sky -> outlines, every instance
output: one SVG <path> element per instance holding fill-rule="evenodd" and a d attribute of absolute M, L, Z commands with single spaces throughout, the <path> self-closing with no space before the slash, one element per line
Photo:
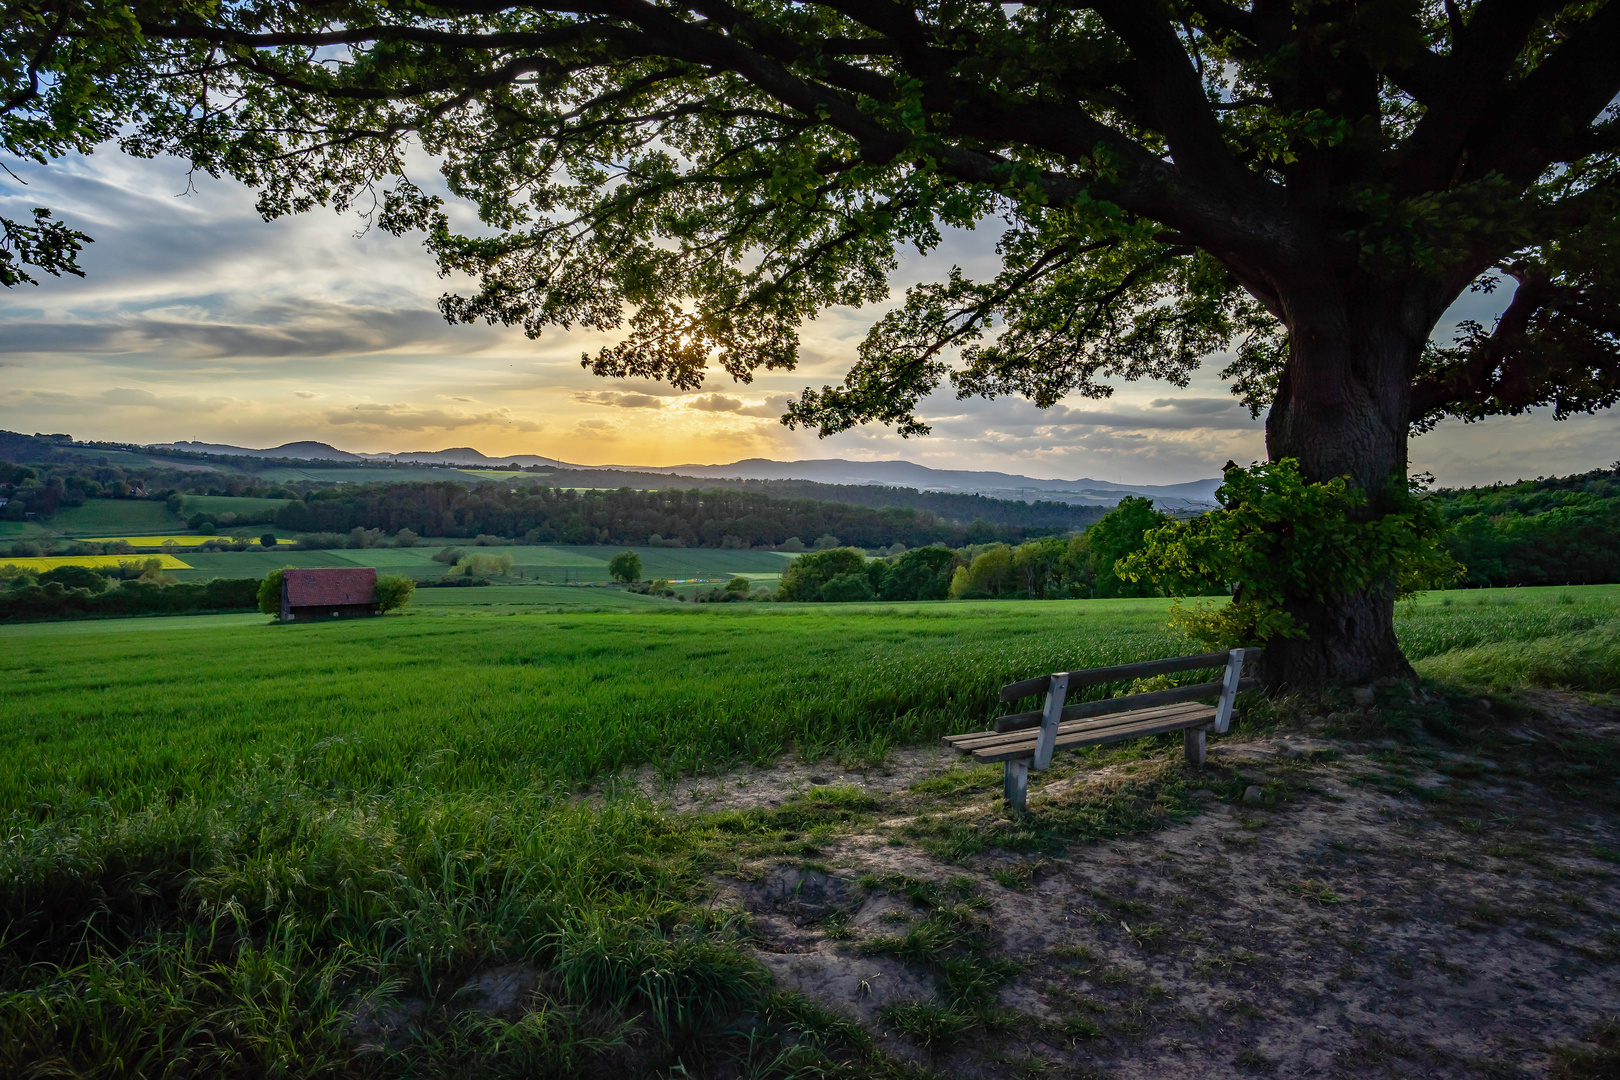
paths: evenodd
<path fill-rule="evenodd" d="M 437 312 L 437 297 L 468 282 L 441 278 L 419 239 L 366 231 L 360 219 L 326 211 L 266 223 L 253 210 L 253 192 L 232 181 L 192 176 L 173 159 L 139 160 L 110 151 L 15 169 L 21 181 L 0 181 L 0 212 L 15 219 L 42 205 L 97 240 L 80 259 L 88 277 L 53 279 L 0 292 L 0 429 L 142 443 L 194 440 L 263 448 L 308 438 L 356 452 L 405 452 L 471 446 L 491 455 L 531 453 L 583 464 L 663 465 L 722 463 L 748 457 L 905 459 L 938 468 L 993 469 L 1045 478 L 1092 478 L 1127 483 L 1175 483 L 1218 475 L 1221 463 L 1264 458 L 1263 432 L 1216 377 L 1224 358 L 1211 356 L 1186 389 L 1160 383 L 1119 383 L 1109 400 L 1070 400 L 1044 412 L 1019 399 L 957 401 L 948 390 L 924 403 L 933 435 L 905 440 L 876 425 L 822 440 L 777 422 L 785 399 L 808 386 L 836 385 L 881 307 L 829 310 L 803 328 L 800 368 L 739 385 L 719 372 L 698 392 L 680 393 L 654 382 L 602 380 L 581 369 L 580 356 L 612 341 L 606 334 L 552 329 L 533 341 L 506 327 L 448 325 Z M 1620 414 L 1610 411 L 1555 423 L 1548 412 L 1465 425 L 1451 421 L 1412 442 L 1413 467 L 1448 485 L 1477 484 L 1605 467 L 1620 457 Z M 993 265 L 994 230 L 955 234 L 935 253 L 905 259 L 892 285 L 896 301 L 909 283 L 942 278 L 953 264 L 981 274 Z M 1493 321 L 1500 296 L 1463 298 L 1436 332 L 1444 341 L 1458 318 Z M 461 226 L 472 228 L 471 214 L 452 206 Z"/>

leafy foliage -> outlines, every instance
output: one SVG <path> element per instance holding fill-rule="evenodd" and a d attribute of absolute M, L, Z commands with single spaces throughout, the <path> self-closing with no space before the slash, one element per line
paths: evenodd
<path fill-rule="evenodd" d="M 449 319 L 586 327 L 622 335 L 585 362 L 594 372 L 698 386 L 711 364 L 739 379 L 797 364 L 799 324 L 826 306 L 885 301 L 898 248 L 936 249 L 944 230 L 1002 218 L 1001 269 L 979 280 L 957 269 L 918 287 L 870 332 L 842 386 L 805 391 L 788 417 L 827 432 L 874 419 L 920 434 L 919 402 L 947 381 L 959 394 L 1022 394 L 1041 404 L 1111 393 L 1111 380 L 1155 377 L 1182 384 L 1204 355 L 1229 347 L 1238 358 L 1226 374 L 1256 409 L 1292 392 L 1284 369 L 1323 388 L 1389 361 L 1411 406 L 1396 421 L 1510 412 L 1549 402 L 1561 412 L 1605 406 L 1616 397 L 1615 167 L 1618 9 L 1607 3 L 1424 5 L 1371 9 L 1203 3 L 844 5 L 437 6 L 316 2 L 50 4 L 8 0 L 0 33 L 0 133 L 9 152 L 40 161 L 117 137 L 134 153 L 172 152 L 258 187 L 267 217 L 328 205 L 358 208 L 390 231 L 421 229 L 444 271 L 475 274 L 477 290 L 442 300 Z M 1466 327 L 1453 348 L 1421 351 L 1424 332 L 1462 290 L 1516 280 L 1511 311 L 1492 332 Z M 1325 326 L 1386 327 L 1417 317 L 1402 355 L 1357 368 L 1354 349 L 1301 356 Z M 464 232 L 409 176 L 406 157 L 418 143 L 441 163 L 450 192 L 475 204 L 486 228 Z"/>
<path fill-rule="evenodd" d="M 642 565 L 639 556 L 632 552 L 627 551 L 614 556 L 608 564 L 608 570 L 613 579 L 622 582 L 633 582 L 641 579 Z"/>
<path fill-rule="evenodd" d="M 281 601 L 284 578 L 284 568 L 279 568 L 269 572 L 258 586 L 256 593 L 256 601 L 259 611 L 267 615 L 279 616 L 281 612 Z"/>
<path fill-rule="evenodd" d="M 401 575 L 378 575 L 374 588 L 374 595 L 380 611 L 386 612 L 403 607 L 410 602 L 416 586 L 414 579 Z"/>
<path fill-rule="evenodd" d="M 1220 605 L 1175 606 L 1171 620 L 1199 642 L 1220 648 L 1259 643 L 1276 636 L 1305 637 L 1310 630 L 1288 608 L 1290 601 L 1315 601 L 1368 588 L 1383 588 L 1402 596 L 1454 579 L 1462 570 L 1443 548 L 1444 525 L 1432 502 L 1417 497 L 1418 487 L 1390 497 L 1399 509 L 1376 517 L 1366 514 L 1367 498 L 1342 478 L 1323 482 L 1305 481 L 1296 462 L 1287 460 L 1229 469 L 1217 495 L 1224 507 L 1191 520 L 1168 522 L 1148 534 L 1146 549 L 1127 558 L 1119 570 L 1126 578 L 1153 581 L 1170 596 L 1187 597 L 1230 585 L 1232 602 Z"/>

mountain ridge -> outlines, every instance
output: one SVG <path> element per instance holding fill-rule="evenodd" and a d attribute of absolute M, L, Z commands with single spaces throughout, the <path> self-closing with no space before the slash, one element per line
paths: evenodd
<path fill-rule="evenodd" d="M 362 463 L 367 461 L 483 467 L 534 466 L 583 471 L 683 476 L 699 479 L 803 480 L 829 484 L 915 487 L 919 490 L 982 495 L 1023 501 L 1046 500 L 1082 505 L 1115 505 L 1125 494 L 1150 497 L 1167 509 L 1195 509 L 1213 505 L 1219 477 L 1174 484 L 1128 484 L 1091 478 L 1063 479 L 1038 478 L 992 470 L 939 469 L 900 459 L 861 461 L 837 458 L 782 461 L 766 458 L 749 458 L 729 463 L 673 465 L 669 466 L 583 465 L 531 454 L 489 456 L 471 447 L 389 453 L 352 453 L 312 439 L 262 450 L 196 441 L 150 444 L 154 447 L 185 452 Z"/>

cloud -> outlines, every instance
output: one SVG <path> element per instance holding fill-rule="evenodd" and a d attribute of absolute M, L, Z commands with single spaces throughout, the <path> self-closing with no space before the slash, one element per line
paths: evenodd
<path fill-rule="evenodd" d="M 103 392 L 100 396 L 101 400 L 113 405 L 126 405 L 153 406 L 158 404 L 159 400 L 157 396 L 149 391 L 134 388 L 116 387 Z"/>
<path fill-rule="evenodd" d="M 687 400 L 688 407 L 702 411 L 723 412 L 737 412 L 743 409 L 745 403 L 740 399 L 716 393 L 708 395 L 696 397 Z"/>
<path fill-rule="evenodd" d="M 1230 412 L 1236 409 L 1243 409 L 1242 405 L 1234 398 L 1157 398 L 1150 401 L 1149 406 L 1155 409 L 1171 409 L 1183 413 L 1204 416 Z"/>
<path fill-rule="evenodd" d="M 236 319 L 203 318 L 204 312 L 164 311 L 86 319 L 38 320 L 11 319 L 0 322 L 0 351 L 15 354 L 89 353 L 114 354 L 160 353 L 169 358 L 251 358 L 346 357 L 410 349 L 476 351 L 481 342 L 457 334 L 432 312 L 418 309 L 328 305 L 267 305 L 235 313 Z"/>
<path fill-rule="evenodd" d="M 664 403 L 662 399 L 650 394 L 607 390 L 580 391 L 573 394 L 573 399 L 580 403 L 619 408 L 640 408 L 661 409 Z"/>
<path fill-rule="evenodd" d="M 474 414 L 458 413 L 440 409 L 418 409 L 405 404 L 365 402 L 342 409 L 331 409 L 325 415 L 326 423 L 337 426 L 355 426 L 378 430 L 402 431 L 451 430 L 470 427 L 497 426 L 517 431 L 532 432 L 542 430 L 542 425 L 512 416 L 510 410 L 503 409 Z"/>
<path fill-rule="evenodd" d="M 314 392 L 301 390 L 299 391 L 294 391 L 294 395 L 302 399 L 314 399 L 322 396 Z"/>
<path fill-rule="evenodd" d="M 752 403 L 740 398 L 718 393 L 713 393 L 684 399 L 688 407 L 699 411 L 729 413 L 742 416 L 759 417 L 774 419 L 779 418 L 785 408 L 789 395 L 772 395 L 762 402 Z"/>

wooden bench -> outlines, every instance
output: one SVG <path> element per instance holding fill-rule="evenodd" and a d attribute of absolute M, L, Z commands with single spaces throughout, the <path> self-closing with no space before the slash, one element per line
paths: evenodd
<path fill-rule="evenodd" d="M 1226 732 L 1232 719 L 1235 694 L 1256 685 L 1258 680 L 1242 678 L 1244 663 L 1258 658 L 1262 650 L 1251 648 L 1156 660 L 1126 665 L 1047 675 L 1002 687 L 1000 698 L 1007 703 L 1045 693 L 1042 710 L 998 717 L 991 731 L 947 736 L 943 742 L 981 763 L 1005 762 L 1004 794 L 1009 805 L 1021 811 L 1026 807 L 1029 768 L 1047 769 L 1056 750 L 1096 745 L 1181 730 L 1187 761 L 1199 765 L 1204 763 L 1206 731 Z M 1065 706 L 1068 692 L 1086 686 L 1225 665 L 1224 677 L 1216 681 Z M 1218 697 L 1215 706 L 1199 704 L 1197 698 Z"/>

